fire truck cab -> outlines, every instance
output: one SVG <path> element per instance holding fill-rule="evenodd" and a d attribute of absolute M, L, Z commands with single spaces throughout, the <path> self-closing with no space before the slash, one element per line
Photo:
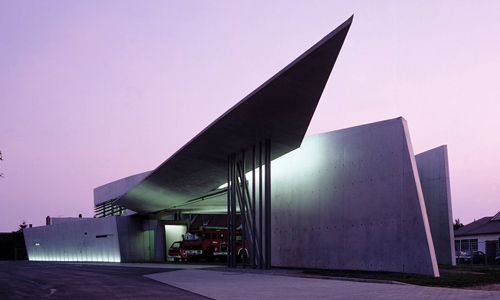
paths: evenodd
<path fill-rule="evenodd" d="M 186 233 L 184 237 L 183 244 L 183 249 L 184 253 L 187 257 L 187 261 L 196 261 L 201 258 L 211 261 L 215 260 L 215 257 L 221 254 L 221 244 L 226 241 L 227 230 L 221 229 L 204 229 L 202 230 L 191 230 Z M 222 254 L 227 256 L 227 251 Z"/>

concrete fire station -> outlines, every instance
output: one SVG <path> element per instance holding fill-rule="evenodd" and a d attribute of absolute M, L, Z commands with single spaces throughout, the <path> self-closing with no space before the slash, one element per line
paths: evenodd
<path fill-rule="evenodd" d="M 401 117 L 305 137 L 306 132 L 351 25 L 351 17 L 221 116 L 154 170 L 134 175 L 97 187 L 94 191 L 95 218 L 47 218 L 47 225 L 25 229 L 25 237 L 29 260 L 124 262 L 163 262 L 167 260 L 166 249 L 175 241 L 181 240 L 188 229 L 208 215 L 220 215 L 227 229 L 228 249 L 228 265 L 234 267 L 237 233 L 240 232 L 248 246 L 248 265 L 255 268 L 288 267 L 389 271 L 439 276 L 438 264 L 454 264 L 454 253 L 448 159 L 446 146 L 440 146 L 420 154 L 414 154 L 406 120 Z"/>

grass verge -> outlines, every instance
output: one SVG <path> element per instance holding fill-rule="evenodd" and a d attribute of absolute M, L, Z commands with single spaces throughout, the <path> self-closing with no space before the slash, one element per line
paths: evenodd
<path fill-rule="evenodd" d="M 451 266 L 439 265 L 440 277 L 437 278 L 423 275 L 387 272 L 353 271 L 355 270 L 326 270 L 312 269 L 304 270 L 305 274 L 334 277 L 355 278 L 370 279 L 401 282 L 415 285 L 428 286 L 458 288 L 476 287 L 494 284 L 500 284 L 500 266 L 469 265 Z"/>

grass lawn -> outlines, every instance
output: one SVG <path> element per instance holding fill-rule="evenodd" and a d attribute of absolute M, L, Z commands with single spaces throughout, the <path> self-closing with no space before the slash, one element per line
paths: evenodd
<path fill-rule="evenodd" d="M 413 274 L 396 273 L 388 272 L 355 271 L 347 270 L 325 270 L 313 269 L 305 270 L 304 273 L 313 275 L 337 277 L 357 278 L 381 280 L 394 281 L 417 285 L 426 286 L 448 287 L 455 288 L 462 288 L 484 286 L 494 284 L 500 284 L 500 266 L 468 265 L 451 266 L 439 265 L 440 277 L 436 278 L 429 276 Z"/>

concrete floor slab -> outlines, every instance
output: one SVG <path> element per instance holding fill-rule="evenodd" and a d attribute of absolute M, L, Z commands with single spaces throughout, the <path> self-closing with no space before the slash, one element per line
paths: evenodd
<path fill-rule="evenodd" d="M 452 300 L 463 299 L 500 299 L 500 292 L 480 291 L 407 285 L 384 284 L 298 277 L 255 274 L 239 272 L 224 272 L 192 269 L 146 275 L 144 276 L 194 293 L 219 300 L 248 299 L 360 299 L 382 299 L 387 300 L 398 299 L 448 299 Z"/>

